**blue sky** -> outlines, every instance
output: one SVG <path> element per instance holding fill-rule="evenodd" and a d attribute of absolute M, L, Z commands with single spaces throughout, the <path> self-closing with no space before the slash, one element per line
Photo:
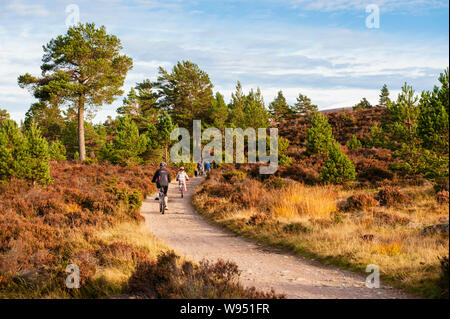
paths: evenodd
<path fill-rule="evenodd" d="M 274 98 L 278 90 L 282 89 L 291 104 L 299 93 L 307 94 L 322 109 L 355 105 L 363 96 L 373 103 L 377 102 L 380 87 L 386 83 L 394 96 L 405 81 L 413 85 L 417 92 L 432 88 L 437 82 L 438 75 L 448 66 L 449 46 L 449 2 L 440 0 L 334 0 L 237 0 L 217 1 L 195 0 L 70 0 L 39 1 L 35 0 L 0 0 L 0 108 L 7 109 L 15 120 L 21 120 L 33 100 L 28 91 L 18 88 L 16 76 L 28 72 L 39 75 L 42 55 L 42 46 L 55 36 L 66 32 L 66 7 L 74 3 L 79 7 L 81 22 L 95 22 L 121 38 L 125 53 L 134 59 L 134 69 L 129 73 L 124 87 L 125 91 L 146 78 L 156 79 L 158 65 L 169 69 L 179 60 L 192 60 L 209 74 L 216 90 L 224 94 L 228 100 L 239 79 L 246 90 L 260 86 L 267 104 Z M 377 4 L 380 9 L 380 29 L 370 29 L 365 26 L 367 4 Z M 98 111 L 95 122 L 104 121 L 108 115 L 116 116 L 115 110 L 122 103 L 120 97 L 114 104 L 104 106 Z"/>

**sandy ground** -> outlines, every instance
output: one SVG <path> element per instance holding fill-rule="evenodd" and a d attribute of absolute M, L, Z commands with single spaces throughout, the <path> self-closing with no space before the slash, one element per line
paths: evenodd
<path fill-rule="evenodd" d="M 172 183 L 169 188 L 169 209 L 164 216 L 159 213 L 159 202 L 155 200 L 153 196 L 146 198 L 141 211 L 151 232 L 179 254 L 189 259 L 197 262 L 206 259 L 214 261 L 220 258 L 233 261 L 237 264 L 242 272 L 241 281 L 245 286 L 254 286 L 259 289 L 264 290 L 274 289 L 276 293 L 283 293 L 288 298 L 296 298 L 300 299 L 309 298 L 320 299 L 324 298 L 343 299 L 351 299 L 355 298 L 374 299 L 415 298 L 402 292 L 383 285 L 377 289 L 370 289 L 365 286 L 365 277 L 350 272 L 327 266 L 322 265 L 312 260 L 294 256 L 278 250 L 253 243 L 214 225 L 195 212 L 191 204 L 194 189 L 201 184 L 202 178 L 193 178 L 188 184 L 188 191 L 182 199 L 178 191 L 178 184 Z"/>

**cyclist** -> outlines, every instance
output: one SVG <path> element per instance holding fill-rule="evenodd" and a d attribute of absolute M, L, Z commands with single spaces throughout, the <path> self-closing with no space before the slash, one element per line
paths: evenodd
<path fill-rule="evenodd" d="M 211 168 L 211 164 L 209 162 L 205 162 L 205 163 L 204 165 L 206 174 L 208 174 L 210 172 Z"/>
<path fill-rule="evenodd" d="M 200 161 L 199 163 L 198 161 L 197 167 L 199 175 L 200 176 L 204 175 L 203 174 L 203 169 L 204 169 L 202 161 Z"/>
<path fill-rule="evenodd" d="M 185 170 L 183 166 L 182 165 L 179 169 L 179 173 L 177 174 L 176 179 L 179 183 L 179 188 L 180 192 L 186 192 L 187 190 L 186 182 L 189 181 L 189 177 Z"/>
<path fill-rule="evenodd" d="M 167 165 L 165 162 L 161 162 L 163 163 L 160 163 L 160 169 L 157 170 L 154 175 L 152 181 L 152 183 L 156 183 L 157 189 L 157 196 L 154 200 L 159 200 L 159 195 L 160 189 L 162 189 L 164 193 L 165 197 L 164 198 L 165 209 L 168 209 L 168 199 L 167 195 L 169 183 L 171 182 L 170 175 L 169 171 L 166 169 Z"/>

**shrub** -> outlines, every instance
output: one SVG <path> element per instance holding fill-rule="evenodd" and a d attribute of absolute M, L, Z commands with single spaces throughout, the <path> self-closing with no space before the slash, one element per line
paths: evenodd
<path fill-rule="evenodd" d="M 348 198 L 346 202 L 345 209 L 350 210 L 362 210 L 373 207 L 377 205 L 377 200 L 372 196 L 368 194 L 356 194 L 358 195 L 353 195 Z"/>
<path fill-rule="evenodd" d="M 442 291 L 441 296 L 448 299 L 449 291 L 449 257 L 447 256 L 443 256 L 445 257 L 440 258 L 440 265 L 441 271 L 439 281 L 439 286 L 441 287 Z"/>
<path fill-rule="evenodd" d="M 332 133 L 332 129 L 328 122 L 327 117 L 320 113 L 317 113 L 311 122 L 312 126 L 307 132 L 306 138 L 307 142 L 307 151 L 311 154 L 323 154 L 327 152 L 332 144 L 334 139 Z"/>
<path fill-rule="evenodd" d="M 404 204 L 409 202 L 409 199 L 407 195 L 400 191 L 398 187 L 394 187 L 388 186 L 378 192 L 377 197 L 376 197 L 379 202 L 381 206 L 388 206 L 386 207 L 394 206 L 400 204 Z"/>
<path fill-rule="evenodd" d="M 357 135 L 352 135 L 352 137 L 348 140 L 347 144 L 346 144 L 349 149 L 354 149 L 361 148 L 362 146 L 362 144 L 356 136 Z"/>
<path fill-rule="evenodd" d="M 140 155 L 144 153 L 147 149 L 148 139 L 145 134 L 140 135 L 137 127 L 133 120 L 130 117 L 127 116 L 119 118 L 117 127 L 114 132 L 115 136 L 111 143 L 105 144 L 101 151 L 101 155 L 104 159 L 108 160 L 114 164 L 117 164 L 129 166 L 141 164 L 143 161 Z"/>
<path fill-rule="evenodd" d="M 50 144 L 49 151 L 50 158 L 53 160 L 60 161 L 65 161 L 66 159 L 66 149 L 62 142 L 58 140 L 54 141 Z"/>
<path fill-rule="evenodd" d="M 21 133 L 16 123 L 10 120 L 4 120 L 0 127 L 0 180 L 6 181 L 14 177 L 40 183 L 41 184 L 47 184 L 51 182 L 50 175 L 48 142 L 42 137 L 37 125 L 33 123 L 25 136 Z"/>
<path fill-rule="evenodd" d="M 156 262 L 147 261 L 139 264 L 136 270 L 130 278 L 126 286 L 128 293 L 134 295 L 145 298 L 186 298 L 190 299 L 197 298 L 254 298 L 258 299 L 265 298 L 281 298 L 273 292 L 269 293 L 258 292 L 255 288 L 244 288 L 239 282 L 240 272 L 236 264 L 228 261 L 219 260 L 214 264 L 207 261 L 202 261 L 199 266 L 189 262 L 179 263 L 179 257 L 172 251 L 160 254 Z"/>
<path fill-rule="evenodd" d="M 10 120 L 5 120 L 0 123 L 0 181 L 7 181 L 13 177 L 24 178 L 26 174 L 27 158 L 28 158 L 27 147 L 27 141 L 14 121 Z"/>
<path fill-rule="evenodd" d="M 293 161 L 291 157 L 284 155 L 279 158 L 279 165 L 292 165 Z"/>
<path fill-rule="evenodd" d="M 235 180 L 240 181 L 246 178 L 246 173 L 242 171 L 236 170 L 231 170 L 233 171 L 226 172 L 222 175 L 226 181 L 231 181 L 232 179 Z"/>
<path fill-rule="evenodd" d="M 308 228 L 300 223 L 291 223 L 283 226 L 283 231 L 290 234 L 295 234 L 306 233 L 310 231 Z"/>
<path fill-rule="evenodd" d="M 378 124 L 379 123 L 375 123 L 371 129 L 370 133 L 370 137 L 366 142 L 366 147 L 372 148 L 373 147 L 384 147 L 386 143 L 386 134 L 383 130 Z"/>
<path fill-rule="evenodd" d="M 437 193 L 435 198 L 436 198 L 437 203 L 441 205 L 450 203 L 449 202 L 449 192 L 445 190 L 441 190 L 441 191 Z"/>
<path fill-rule="evenodd" d="M 348 181 L 351 181 L 355 179 L 355 169 L 354 165 L 350 159 L 343 153 L 338 143 L 336 141 L 329 149 L 329 153 L 328 158 L 323 169 L 320 174 L 320 180 L 331 183 L 338 184 Z"/>

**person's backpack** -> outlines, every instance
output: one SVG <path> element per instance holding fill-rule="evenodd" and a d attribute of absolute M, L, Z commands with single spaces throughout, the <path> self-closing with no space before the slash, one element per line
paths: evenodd
<path fill-rule="evenodd" d="M 159 173 L 159 177 L 158 181 L 160 186 L 168 186 L 169 184 L 169 172 L 167 170 L 162 169 Z"/>

